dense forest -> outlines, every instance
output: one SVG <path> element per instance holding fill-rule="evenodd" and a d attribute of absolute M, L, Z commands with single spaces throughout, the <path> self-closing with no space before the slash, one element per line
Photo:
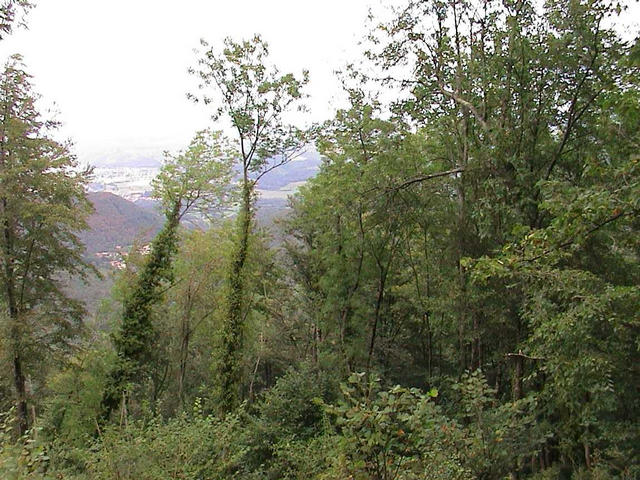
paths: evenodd
<path fill-rule="evenodd" d="M 640 36 L 617 28 L 626 6 L 605 0 L 410 0 L 385 22 L 374 18 L 359 61 L 340 72 L 349 104 L 327 122 L 302 129 L 290 120 L 305 113 L 309 73 L 283 73 L 270 63 L 268 43 L 260 36 L 201 45 L 189 72 L 200 86 L 187 97 L 211 113 L 211 129 L 198 132 L 183 150 L 168 154 L 152 186 L 165 218 L 147 253 L 133 249 L 94 317 L 64 289 L 65 278 L 89 280 L 100 273 L 84 258 L 81 236 L 92 208 L 86 192 L 92 169 L 81 169 L 69 145 L 53 139 L 57 124 L 41 115 L 30 76 L 18 55 L 7 62 L 0 77 L 0 328 L 0 477 L 10 479 L 640 479 Z M 278 237 L 256 225 L 256 190 L 264 175 L 315 147 L 322 157 L 321 170 L 291 197 L 288 214 L 277 223 Z M 1 37 L 20 27 L 33 2 L 11 0 L 0 2 Z M 185 215 L 197 215 L 209 222 L 206 230 L 181 227 Z"/>

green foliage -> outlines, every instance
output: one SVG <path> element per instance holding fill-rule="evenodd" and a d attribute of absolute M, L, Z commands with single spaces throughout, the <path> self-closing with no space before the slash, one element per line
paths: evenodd
<path fill-rule="evenodd" d="M 53 359 L 60 362 L 78 340 L 84 310 L 81 304 L 69 298 L 62 286 L 61 277 L 68 274 L 83 278 L 92 270 L 82 257 L 83 248 L 77 236 L 78 231 L 87 228 L 86 220 L 92 208 L 86 197 L 85 189 L 91 171 L 79 169 L 69 145 L 56 142 L 51 136 L 59 124 L 43 119 L 36 108 L 37 95 L 32 90 L 30 77 L 22 68 L 20 56 L 14 56 L 7 63 L 0 77 L 0 128 L 2 135 L 0 146 L 0 222 L 2 229 L 0 240 L 0 300 L 3 310 L 0 320 L 3 360 L 11 366 L 20 434 L 25 434 L 27 427 L 27 400 L 26 383 L 27 374 L 41 380 L 47 370 L 36 366 L 44 366 Z"/>
<path fill-rule="evenodd" d="M 460 395 L 455 406 L 449 408 L 454 412 L 461 426 L 458 447 L 464 465 L 479 478 L 506 478 L 510 473 L 526 469 L 526 462 L 540 450 L 550 433 L 544 431 L 535 415 L 536 399 L 532 396 L 512 402 L 499 403 L 496 390 L 490 387 L 483 373 L 478 370 L 464 375 L 459 383 L 453 385 L 452 390 Z"/>
<path fill-rule="evenodd" d="M 197 231 L 183 232 L 180 250 L 174 260 L 174 283 L 164 296 L 163 300 L 154 310 L 156 335 L 154 343 L 156 349 L 155 376 L 163 380 L 158 382 L 161 386 L 156 393 L 159 412 L 169 415 L 182 411 L 200 397 L 205 401 L 207 408 L 212 408 L 210 401 L 211 393 L 208 389 L 211 384 L 211 360 L 219 342 L 218 338 L 224 309 L 224 282 L 227 270 L 227 263 L 232 244 L 232 225 L 230 221 L 219 225 L 214 224 L 205 232 Z"/>
<path fill-rule="evenodd" d="M 246 461 L 255 468 L 263 471 L 267 478 L 301 478 L 308 474 L 316 475 L 327 468 L 326 450 L 313 451 L 328 442 L 324 437 L 326 425 L 323 402 L 333 401 L 337 387 L 326 373 L 304 364 L 299 370 L 290 369 L 262 396 L 254 408 L 255 414 L 247 426 L 247 440 L 248 448 Z"/>
<path fill-rule="evenodd" d="M 110 372 L 116 361 L 115 353 L 111 349 L 106 338 L 99 338 L 93 346 L 77 353 L 68 363 L 65 368 L 53 375 L 48 380 L 47 387 L 50 393 L 44 405 L 41 422 L 43 433 L 47 439 L 56 441 L 70 447 L 79 448 L 91 442 L 96 431 L 96 426 L 99 419 L 102 393 Z"/>
<path fill-rule="evenodd" d="M 198 61 L 198 66 L 190 72 L 198 77 L 201 95 L 189 95 L 194 100 L 214 105 L 213 121 L 218 120 L 223 116 L 227 117 L 237 134 L 235 141 L 241 168 L 241 189 L 240 208 L 237 218 L 237 238 L 230 265 L 226 303 L 227 313 L 223 327 L 221 360 L 218 365 L 219 399 L 219 409 L 225 413 L 238 406 L 243 375 L 241 358 L 244 349 L 245 323 L 248 308 L 245 299 L 247 293 L 245 265 L 248 257 L 253 218 L 253 198 L 255 185 L 263 175 L 294 158 L 305 145 L 305 136 L 301 130 L 285 122 L 284 114 L 298 105 L 303 98 L 302 89 L 308 81 L 308 72 L 303 72 L 303 79 L 298 79 L 292 74 L 281 75 L 276 67 L 266 63 L 269 52 L 268 44 L 257 35 L 250 40 L 235 42 L 229 38 L 225 38 L 223 51 L 218 52 L 202 39 L 201 44 L 206 50 Z"/>
<path fill-rule="evenodd" d="M 249 171 L 260 175 L 289 160 L 304 144 L 303 132 L 285 122 L 284 113 L 296 108 L 303 109 L 300 102 L 304 97 L 302 89 L 308 82 L 308 72 L 304 71 L 301 80 L 290 74 L 281 74 L 276 67 L 268 64 L 269 46 L 258 34 L 251 39 L 237 42 L 227 37 L 220 51 L 201 39 L 201 44 L 205 51 L 200 53 L 197 67 L 190 72 L 198 78 L 200 94 L 191 94 L 190 98 L 197 102 L 201 101 L 206 105 L 212 104 L 214 111 L 212 117 L 214 121 L 226 116 L 237 134 L 235 139 L 245 175 Z"/>
<path fill-rule="evenodd" d="M 32 429 L 16 440 L 13 434 L 18 420 L 13 409 L 0 416 L 0 475 L 6 480 L 41 479 L 46 478 L 44 474 L 47 470 L 50 459 L 46 444 L 38 440 L 38 429 Z"/>
<path fill-rule="evenodd" d="M 173 155 L 165 151 L 165 159 L 162 169 L 152 183 L 154 196 L 162 201 L 165 211 L 169 213 L 177 202 L 181 203 L 180 217 L 184 216 L 189 210 L 197 210 L 220 215 L 220 209 L 229 203 L 228 197 L 231 193 L 231 168 L 235 154 L 231 149 L 228 141 L 221 132 L 213 132 L 205 130 L 197 132 L 186 150 Z"/>
<path fill-rule="evenodd" d="M 32 375 L 32 385 L 45 408 L 34 414 L 42 428 L 18 441 L 2 436 L 1 469 L 16 478 L 41 475 L 64 478 L 431 479 L 629 479 L 638 477 L 639 350 L 640 214 L 640 94 L 638 78 L 638 43 L 625 43 L 611 26 L 622 6 L 597 0 L 537 2 L 414 0 L 370 33 L 365 54 L 370 72 L 350 67 L 343 78 L 349 105 L 312 132 L 323 161 L 318 175 L 298 190 L 284 224 L 285 246 L 255 232 L 255 189 L 262 176 L 298 154 L 308 137 L 285 119 L 305 98 L 306 72 L 299 78 L 268 65 L 269 46 L 258 36 L 242 43 L 227 39 L 218 51 L 205 43 L 194 73 L 201 85 L 193 99 L 212 106 L 212 120 L 229 122 L 236 137 L 229 141 L 218 132 L 199 132 L 186 150 L 170 156 L 154 185 L 168 218 L 147 259 L 133 255 L 113 297 L 123 299 L 122 322 L 113 334 L 116 357 L 95 358 L 106 347 L 78 342 L 75 354 L 54 374 Z M 4 279 L 19 279 L 23 261 L 8 261 L 27 226 L 11 230 L 10 206 L 19 210 L 31 191 L 18 181 L 28 177 L 36 187 L 49 170 L 22 168 L 20 153 L 28 146 L 49 157 L 56 145 L 23 133 L 41 128 L 26 117 L 6 124 L 13 153 L 2 156 Z M 178 232 L 179 219 L 192 207 L 214 217 L 231 192 L 227 184 L 234 161 L 238 164 L 240 203 L 235 222 L 219 222 L 206 232 Z M 61 313 L 53 282 L 46 281 L 36 306 L 24 322 L 40 321 L 44 311 Z M 101 406 L 103 415 L 120 407 L 120 425 L 98 424 L 97 437 L 90 436 Z M 2 344 L 10 362 L 18 349 L 8 334 Z M 18 95 L 22 113 L 34 111 L 31 96 Z M 76 257 L 43 272 L 74 270 Z M 83 222 L 60 223 L 59 239 Z M 68 200 L 83 182 L 79 175 L 64 192 Z M 16 316 L 7 292 L 5 304 L 16 334 Z M 24 419 L 26 390 L 16 404 Z M 34 204 L 23 211 L 47 215 Z"/>
<path fill-rule="evenodd" d="M 166 422 L 159 419 L 153 419 L 147 422 L 134 422 L 122 428 L 110 428 L 103 432 L 93 451 L 85 459 L 88 478 L 97 479 L 176 479 L 220 479 L 229 478 L 242 471 L 243 466 L 238 462 L 243 450 L 235 447 L 237 440 L 237 433 L 240 428 L 238 417 L 230 416 L 223 420 L 206 417 L 196 411 L 192 416 L 180 415 Z"/>
<path fill-rule="evenodd" d="M 154 356 L 154 348 L 152 342 L 154 331 L 151 315 L 152 308 L 160 299 L 162 294 L 160 287 L 167 282 L 172 280 L 171 260 L 177 248 L 177 232 L 181 204 L 178 200 L 169 214 L 163 229 L 154 240 L 149 258 L 145 263 L 132 288 L 124 299 L 122 318 L 122 323 L 113 335 L 113 342 L 119 358 L 108 379 L 102 398 L 102 421 L 107 420 L 111 413 L 119 407 L 126 405 L 127 392 L 136 378 L 148 374 L 144 371 Z"/>
<path fill-rule="evenodd" d="M 267 435 L 273 441 L 293 436 L 303 439 L 308 439 L 321 433 L 324 414 L 320 401 L 330 402 L 335 395 L 336 386 L 335 380 L 329 377 L 327 373 L 303 364 L 299 371 L 291 369 L 278 379 L 277 383 L 265 393 L 257 407 L 259 417 L 262 424 L 269 429 L 276 429 Z"/>
<path fill-rule="evenodd" d="M 375 378 L 367 380 L 365 374 L 355 374 L 349 377 L 349 383 L 342 386 L 343 401 L 334 406 L 327 406 L 328 412 L 335 417 L 335 423 L 339 435 L 336 462 L 333 467 L 343 477 L 381 479 L 385 480 L 423 478 L 433 479 L 446 478 L 463 479 L 472 477 L 462 466 L 460 458 L 453 448 L 457 430 L 454 424 L 449 425 L 433 401 L 438 395 L 436 388 L 424 393 L 417 389 L 409 389 L 396 386 L 386 391 L 379 391 L 379 380 Z"/>
<path fill-rule="evenodd" d="M 167 155 L 167 160 L 154 184 L 154 194 L 160 197 L 165 207 L 166 222 L 163 228 L 153 241 L 149 257 L 134 281 L 134 285 L 124 298 L 122 320 L 119 330 L 112 337 L 119 361 L 111 374 L 103 395 L 102 406 L 104 421 L 120 405 L 126 403 L 126 394 L 136 377 L 145 377 L 148 373 L 148 367 L 154 357 L 154 328 L 151 315 L 153 307 L 162 299 L 162 286 L 173 281 L 172 261 L 178 246 L 178 230 L 180 219 L 199 201 L 207 201 L 210 208 L 214 199 L 219 206 L 227 192 L 231 165 L 220 133 L 212 134 L 205 131 L 198 133 L 187 150 L 173 157 Z"/>

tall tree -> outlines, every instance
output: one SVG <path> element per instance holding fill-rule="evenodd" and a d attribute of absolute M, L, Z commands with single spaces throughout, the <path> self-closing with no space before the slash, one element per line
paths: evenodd
<path fill-rule="evenodd" d="M 32 90 L 29 75 L 23 70 L 19 57 L 14 57 L 6 64 L 0 80 L 0 221 L 2 228 L 0 239 L 0 253 L 2 292 L 0 297 L 4 307 L 3 323 L 7 334 L 7 352 L 12 365 L 20 434 L 28 429 L 27 403 L 29 399 L 26 384 L 32 359 L 48 347 L 63 344 L 69 341 L 81 319 L 82 309 L 80 304 L 68 298 L 61 289 L 60 273 L 83 274 L 88 268 L 81 258 L 83 248 L 75 233 L 86 228 L 85 220 L 92 209 L 84 193 L 90 171 L 79 170 L 68 144 L 61 144 L 50 137 L 58 124 L 42 119 L 36 108 L 36 96 Z"/>
<path fill-rule="evenodd" d="M 257 35 L 250 40 L 235 42 L 229 38 L 225 39 L 221 53 L 202 41 L 205 50 L 192 72 L 200 80 L 199 93 L 190 95 L 193 100 L 214 105 L 213 121 L 217 121 L 223 117 L 230 121 L 235 134 L 238 162 L 240 169 L 241 197 L 237 220 L 236 246 L 231 262 L 227 300 L 227 312 L 224 330 L 222 356 L 219 367 L 221 393 L 220 398 L 222 410 L 228 411 L 238 403 L 242 375 L 240 357 L 244 343 L 243 334 L 246 311 L 244 270 L 248 255 L 253 216 L 253 199 L 256 185 L 264 175 L 292 159 L 305 145 L 303 133 L 285 121 L 285 114 L 295 108 L 302 109 L 300 101 L 303 97 L 302 88 L 308 81 L 308 72 L 304 71 L 301 80 L 291 74 L 281 74 L 276 67 L 266 64 L 269 53 L 268 44 Z"/>
<path fill-rule="evenodd" d="M 384 82 L 398 82 L 409 96 L 395 105 L 395 112 L 427 130 L 451 168 L 465 169 L 450 181 L 457 212 L 451 223 L 451 245 L 457 262 L 458 282 L 451 306 L 458 314 L 459 370 L 483 368 L 505 397 L 520 399 L 530 393 L 539 403 L 540 413 L 564 433 L 547 444 L 542 466 L 557 460 L 593 468 L 595 457 L 607 458 L 608 436 L 632 438 L 621 424 L 608 431 L 610 415 L 623 404 L 635 412 L 634 403 L 627 403 L 629 384 L 614 393 L 606 383 L 620 373 L 631 352 L 627 337 L 638 328 L 627 310 L 638 294 L 633 285 L 638 259 L 626 234 L 637 231 L 637 204 L 632 201 L 637 183 L 635 126 L 637 121 L 638 71 L 629 47 L 609 25 L 622 8 L 618 3 L 596 0 L 537 3 L 526 1 L 411 1 L 395 20 L 383 26 L 370 54 L 384 70 Z M 604 336 L 606 320 L 614 325 L 615 337 Z M 476 258 L 484 268 L 472 276 Z M 540 383 L 526 385 L 527 372 Z M 511 386 L 502 379 L 506 372 L 512 376 Z"/>
<path fill-rule="evenodd" d="M 125 404 L 133 383 L 144 383 L 150 372 L 149 368 L 154 356 L 154 327 L 152 319 L 153 308 L 162 298 L 162 287 L 173 280 L 172 261 L 177 249 L 179 221 L 191 210 L 197 208 L 208 210 L 221 206 L 229 193 L 231 158 L 228 153 L 226 140 L 220 132 L 199 131 L 187 149 L 175 155 L 167 154 L 162 170 L 154 182 L 154 195 L 161 200 L 165 211 L 166 220 L 163 228 L 153 241 L 150 254 L 123 303 L 122 321 L 112 338 L 119 358 L 109 377 L 101 403 L 101 417 L 104 422 L 119 405 Z"/>

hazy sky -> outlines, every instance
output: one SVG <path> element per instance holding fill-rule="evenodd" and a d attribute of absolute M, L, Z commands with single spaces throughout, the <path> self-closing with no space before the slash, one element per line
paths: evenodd
<path fill-rule="evenodd" d="M 363 37 L 369 5 L 378 10 L 398 1 L 366 0 L 329 0 L 317 1 L 283 0 L 260 1 L 252 0 L 181 0 L 36 0 L 37 6 L 27 16 L 28 30 L 19 30 L 0 43 L 0 56 L 2 60 L 12 53 L 22 53 L 28 71 L 34 75 L 37 90 L 48 104 L 54 102 L 64 125 L 63 136 L 73 138 L 80 160 L 91 160 L 113 151 L 156 151 L 184 146 L 195 131 L 210 124 L 205 106 L 191 104 L 186 98 L 186 92 L 194 90 L 195 80 L 185 71 L 197 62 L 193 49 L 199 47 L 199 39 L 204 38 L 212 45 L 219 44 L 226 35 L 240 40 L 259 32 L 270 44 L 272 61 L 283 71 L 301 72 L 304 67 L 310 70 L 310 120 L 321 120 L 329 117 L 340 90 L 332 72 L 358 55 L 357 42 Z"/>
<path fill-rule="evenodd" d="M 360 56 L 358 42 L 367 30 L 366 19 L 369 6 L 377 13 L 387 12 L 390 5 L 404 4 L 405 0 L 180 0 L 36 0 L 37 7 L 27 16 L 28 30 L 21 29 L 0 43 L 0 61 L 13 53 L 22 53 L 28 71 L 34 75 L 37 90 L 48 104 L 54 102 L 64 125 L 62 135 L 73 139 L 80 160 L 89 161 L 130 152 L 157 154 L 164 149 L 184 147 L 195 131 L 210 125 L 206 108 L 187 101 L 186 92 L 194 91 L 195 81 L 186 71 L 197 62 L 193 49 L 199 47 L 199 39 L 204 38 L 212 45 L 219 44 L 226 35 L 240 40 L 259 32 L 270 43 L 273 62 L 283 71 L 301 72 L 304 67 L 311 71 L 309 120 L 317 121 L 329 118 L 340 96 L 340 87 L 332 72 Z M 639 12 L 638 2 L 631 0 L 632 8 L 617 21 L 623 32 L 637 32 Z"/>

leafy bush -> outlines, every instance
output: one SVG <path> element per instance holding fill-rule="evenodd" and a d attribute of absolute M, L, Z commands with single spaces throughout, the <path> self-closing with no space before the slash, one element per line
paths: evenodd
<path fill-rule="evenodd" d="M 434 388 L 426 393 L 414 388 L 409 389 L 396 386 L 386 391 L 379 391 L 379 380 L 373 377 L 368 381 L 364 374 L 353 374 L 342 388 L 344 399 L 335 406 L 327 406 L 327 410 L 334 416 L 338 434 L 336 438 L 339 453 L 333 466 L 334 472 L 324 478 L 344 478 L 389 480 L 412 479 L 462 479 L 471 478 L 469 472 L 464 469 L 455 449 L 456 440 L 459 435 L 457 425 L 447 421 L 433 401 L 439 393 Z"/>
<path fill-rule="evenodd" d="M 460 442 L 458 448 L 466 466 L 476 475 L 482 478 L 504 478 L 511 472 L 521 469 L 525 461 L 535 456 L 546 439 L 533 414 L 535 405 L 531 398 L 526 398 L 516 402 L 498 403 L 496 390 L 490 387 L 481 370 L 465 373 L 459 383 L 452 387 L 460 396 L 457 408 L 457 418 L 462 426 Z"/>
<path fill-rule="evenodd" d="M 16 440 L 13 436 L 17 430 L 15 413 L 13 409 L 0 416 L 0 477 L 4 480 L 14 480 L 31 479 L 35 480 L 43 478 L 48 466 L 49 460 L 45 444 L 37 439 L 38 430 L 32 430 Z"/>
<path fill-rule="evenodd" d="M 165 422 L 159 419 L 146 423 L 134 422 L 122 428 L 112 428 L 105 431 L 86 460 L 86 470 L 89 478 L 98 480 L 111 478 L 138 480 L 185 479 L 220 479 L 229 478 L 241 471 L 242 466 L 239 460 L 244 452 L 238 446 L 237 436 L 241 429 L 238 415 L 230 415 L 221 420 L 208 416 L 204 417 L 197 413 L 190 417 L 182 415 Z"/>
<path fill-rule="evenodd" d="M 327 374 L 309 365 L 303 365 L 298 369 L 289 369 L 270 390 L 265 393 L 255 408 L 255 413 L 247 430 L 247 440 L 250 449 L 247 460 L 255 469 L 263 471 L 267 478 L 308 478 L 324 470 L 326 466 L 325 432 L 327 425 L 323 402 L 332 400 L 336 397 L 337 386 Z"/>

